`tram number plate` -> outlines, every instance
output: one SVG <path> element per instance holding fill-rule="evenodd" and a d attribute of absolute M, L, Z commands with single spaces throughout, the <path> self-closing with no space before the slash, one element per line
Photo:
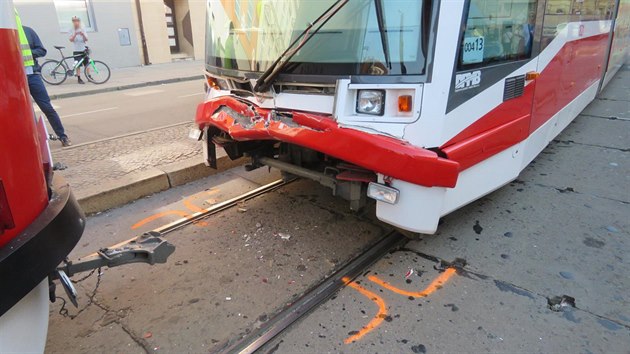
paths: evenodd
<path fill-rule="evenodd" d="M 483 62 L 485 45 L 485 41 L 484 37 L 480 36 L 478 37 L 468 37 L 464 39 L 463 50 L 463 63 L 466 64 L 478 63 Z"/>

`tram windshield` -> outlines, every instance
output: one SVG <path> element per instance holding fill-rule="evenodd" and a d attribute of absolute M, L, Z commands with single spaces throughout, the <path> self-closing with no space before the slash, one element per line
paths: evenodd
<path fill-rule="evenodd" d="M 283 69 L 284 74 L 341 76 L 350 75 L 424 75 L 426 59 L 426 42 L 429 17 L 423 1 L 415 0 L 350 0 L 320 28 L 294 56 Z M 329 0 L 207 0 L 208 26 L 206 40 L 206 63 L 209 69 L 218 68 L 249 72 L 264 72 L 314 20 L 329 9 L 336 1 Z"/>

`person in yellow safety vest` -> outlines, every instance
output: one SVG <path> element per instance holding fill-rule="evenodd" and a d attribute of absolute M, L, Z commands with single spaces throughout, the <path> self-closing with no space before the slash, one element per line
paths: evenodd
<path fill-rule="evenodd" d="M 41 77 L 41 69 L 38 64 L 37 58 L 44 57 L 47 52 L 37 34 L 34 30 L 27 26 L 23 26 L 16 8 L 15 11 L 15 16 L 24 63 L 25 70 L 28 81 L 30 94 L 43 113 L 45 114 L 53 130 L 64 147 L 71 146 L 70 138 L 65 134 L 65 130 L 58 114 L 52 105 L 50 98 L 43 81 Z"/>
<path fill-rule="evenodd" d="M 17 9 L 14 9 L 19 38 L 24 64 L 27 74 L 33 74 L 33 67 L 35 63 L 32 52 L 25 34 L 23 28 Z"/>

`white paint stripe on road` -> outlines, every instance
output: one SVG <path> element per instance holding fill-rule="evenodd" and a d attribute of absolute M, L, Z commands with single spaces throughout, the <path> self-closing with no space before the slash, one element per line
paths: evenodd
<path fill-rule="evenodd" d="M 66 114 L 61 117 L 64 118 L 82 115 L 96 113 L 106 111 L 115 110 L 119 108 L 117 107 L 109 107 L 111 108 L 107 108 L 91 111 L 78 113 L 72 114 Z"/>
<path fill-rule="evenodd" d="M 205 95 L 205 92 L 199 92 L 195 93 L 186 95 L 178 96 L 178 98 L 184 98 L 196 96 L 203 95 Z"/>
<path fill-rule="evenodd" d="M 43 113 L 40 108 L 36 105 L 34 105 L 34 108 L 35 112 Z M 61 107 L 62 106 L 58 106 L 54 104 L 52 104 L 52 105 L 55 110 L 59 110 Z"/>
<path fill-rule="evenodd" d="M 163 90 L 153 89 L 151 90 L 147 90 L 132 92 L 125 93 L 125 95 L 134 97 L 147 95 L 165 92 Z"/>

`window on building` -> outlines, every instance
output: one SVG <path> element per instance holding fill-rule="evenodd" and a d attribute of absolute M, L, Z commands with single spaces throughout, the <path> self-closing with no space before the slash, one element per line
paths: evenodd
<path fill-rule="evenodd" d="M 507 62 L 531 58 L 536 14 L 536 0 L 516 0 L 512 1 L 492 0 L 470 0 L 461 46 L 459 61 L 459 68 L 464 70 Z"/>
<path fill-rule="evenodd" d="M 59 24 L 62 31 L 69 31 L 72 27 L 72 18 L 75 16 L 79 18 L 84 28 L 89 31 L 96 31 L 90 0 L 53 0 L 56 10 Z"/>

